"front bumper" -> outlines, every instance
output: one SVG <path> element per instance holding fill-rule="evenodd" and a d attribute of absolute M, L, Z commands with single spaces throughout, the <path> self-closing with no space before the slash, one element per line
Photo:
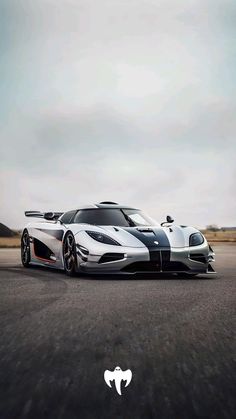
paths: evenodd
<path fill-rule="evenodd" d="M 113 253 L 103 252 L 90 253 L 84 248 L 77 244 L 77 251 L 79 271 L 84 273 L 105 274 L 125 274 L 146 273 L 150 272 L 157 273 L 178 273 L 201 274 L 214 274 L 215 272 L 211 265 L 214 260 L 214 252 L 207 243 L 202 245 L 194 247 L 176 248 L 166 249 L 168 248 L 153 248 L 153 253 L 147 248 L 143 248 L 120 247 L 118 253 L 117 248 L 111 245 Z M 110 260 L 105 256 L 109 254 L 111 258 L 117 256 L 118 260 Z"/>

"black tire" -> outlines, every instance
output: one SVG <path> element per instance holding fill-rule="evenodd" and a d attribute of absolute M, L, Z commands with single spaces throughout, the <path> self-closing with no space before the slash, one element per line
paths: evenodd
<path fill-rule="evenodd" d="M 74 276 L 77 272 L 77 264 L 76 247 L 75 240 L 73 235 L 72 232 L 68 232 L 65 237 L 63 243 L 63 255 L 64 269 L 67 275 L 70 276 Z"/>
<path fill-rule="evenodd" d="M 21 257 L 22 265 L 25 267 L 29 267 L 31 258 L 30 251 L 30 240 L 28 231 L 25 229 L 22 234 L 21 239 Z"/>

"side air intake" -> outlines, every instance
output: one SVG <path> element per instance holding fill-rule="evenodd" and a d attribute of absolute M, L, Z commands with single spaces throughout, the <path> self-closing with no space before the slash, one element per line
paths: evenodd
<path fill-rule="evenodd" d="M 100 259 L 98 263 L 100 264 L 105 263 L 116 261 L 124 259 L 124 254 L 118 253 L 107 253 L 103 255 Z"/>

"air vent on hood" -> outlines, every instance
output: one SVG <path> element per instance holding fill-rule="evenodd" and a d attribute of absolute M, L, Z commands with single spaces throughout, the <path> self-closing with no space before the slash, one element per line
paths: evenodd
<path fill-rule="evenodd" d="M 136 229 L 140 232 L 147 233 L 154 233 L 152 229 L 151 228 L 147 228 L 143 227 L 145 228 L 138 228 Z"/>

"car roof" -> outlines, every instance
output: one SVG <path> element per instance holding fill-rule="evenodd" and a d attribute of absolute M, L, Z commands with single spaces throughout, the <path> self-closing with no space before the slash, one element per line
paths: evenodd
<path fill-rule="evenodd" d="M 138 209 L 130 206 L 121 205 L 107 201 L 107 202 L 105 201 L 100 203 L 94 204 L 83 205 L 79 207 L 77 207 L 77 210 L 86 209 Z"/>
<path fill-rule="evenodd" d="M 125 209 L 137 209 L 129 206 L 121 205 L 114 203 L 105 203 L 101 202 L 103 203 L 95 204 L 97 208 L 104 208 Z"/>

